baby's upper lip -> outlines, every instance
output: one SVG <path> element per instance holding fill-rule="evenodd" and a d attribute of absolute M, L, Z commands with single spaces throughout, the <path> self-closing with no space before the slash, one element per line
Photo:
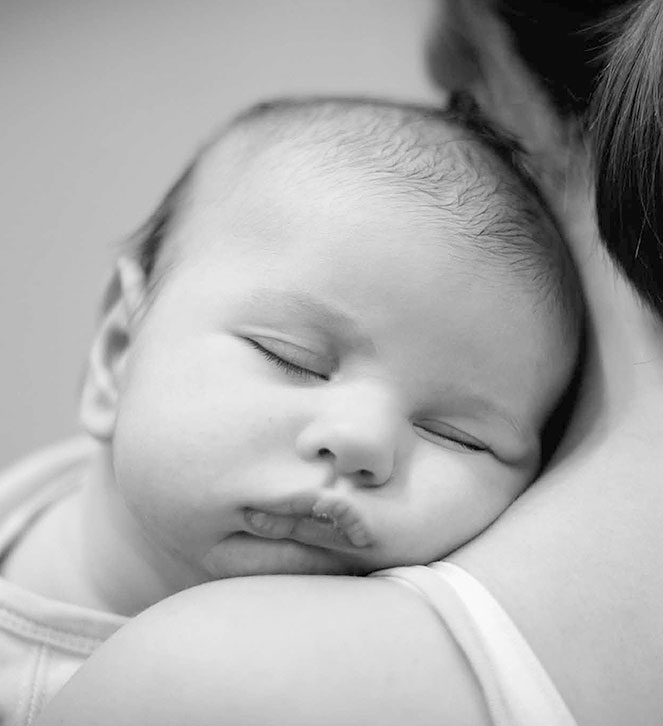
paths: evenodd
<path fill-rule="evenodd" d="M 251 532 L 270 539 L 287 539 L 314 546 L 336 548 L 363 548 L 373 544 L 373 538 L 366 523 L 359 510 L 347 499 L 326 492 L 321 494 L 302 494 L 245 508 L 244 516 Z"/>

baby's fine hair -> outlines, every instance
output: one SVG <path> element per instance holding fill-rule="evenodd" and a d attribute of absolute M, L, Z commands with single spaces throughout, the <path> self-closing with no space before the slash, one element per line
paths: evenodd
<path fill-rule="evenodd" d="M 536 300 L 562 312 L 572 336 L 579 331 L 581 302 L 573 265 L 545 204 L 521 162 L 521 151 L 515 143 L 489 125 L 473 104 L 464 100 L 446 109 L 367 98 L 334 97 L 282 98 L 256 104 L 234 118 L 201 147 L 150 217 L 130 240 L 131 252 L 139 262 L 150 286 L 156 287 L 160 275 L 156 272 L 162 251 L 195 194 L 196 177 L 213 151 L 226 146 L 245 163 L 232 165 L 241 169 L 266 150 L 281 147 L 303 153 L 288 156 L 286 162 L 295 164 L 300 157 L 322 172 L 348 168 L 359 170 L 363 179 L 389 185 L 389 191 L 419 201 L 422 215 L 433 214 L 455 224 L 480 263 L 476 268 L 507 279 L 523 280 L 536 295 Z M 111 306 L 119 294 L 115 283 L 107 292 L 105 307 Z"/>

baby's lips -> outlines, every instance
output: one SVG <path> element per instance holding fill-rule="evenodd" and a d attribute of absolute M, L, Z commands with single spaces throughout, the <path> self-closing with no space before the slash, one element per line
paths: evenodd
<path fill-rule="evenodd" d="M 263 507 L 246 509 L 244 515 L 250 530 L 263 537 L 271 539 L 290 539 L 301 543 L 320 547 L 343 548 L 352 547 L 361 548 L 369 546 L 373 540 L 359 513 L 346 502 L 320 498 L 312 502 L 310 497 L 306 497 Z"/>
<path fill-rule="evenodd" d="M 245 512 L 245 519 L 252 529 L 264 537 L 268 538 L 279 539 L 288 538 L 293 531 L 296 518 L 290 515 L 285 515 L 272 513 L 259 510 L 247 509 Z"/>
<path fill-rule="evenodd" d="M 313 506 L 312 511 L 314 517 L 322 517 L 329 518 L 336 528 L 340 528 L 355 547 L 366 547 L 373 543 L 373 539 L 365 522 L 356 509 L 346 501 L 326 497 L 318 500 Z"/>
<path fill-rule="evenodd" d="M 285 539 L 324 548 L 346 548 L 354 546 L 345 533 L 337 529 L 329 522 L 324 522 L 308 517 L 300 517 L 276 514 L 260 511 L 246 510 L 245 519 L 253 532 L 268 539 Z"/>

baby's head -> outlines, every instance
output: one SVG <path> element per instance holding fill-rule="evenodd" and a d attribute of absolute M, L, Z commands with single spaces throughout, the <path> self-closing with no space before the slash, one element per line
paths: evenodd
<path fill-rule="evenodd" d="M 168 592 L 210 579 L 261 573 L 362 573 L 397 564 L 424 563 L 440 558 L 484 529 L 524 490 L 539 469 L 542 429 L 569 383 L 578 353 L 581 304 L 572 267 L 552 222 L 524 176 L 509 164 L 509 147 L 470 114 L 359 99 L 311 99 L 258 105 L 239 117 L 203 149 L 138 237 L 138 250 L 122 260 L 93 351 L 82 403 L 83 424 L 107 447 L 101 481 L 112 527 Z"/>

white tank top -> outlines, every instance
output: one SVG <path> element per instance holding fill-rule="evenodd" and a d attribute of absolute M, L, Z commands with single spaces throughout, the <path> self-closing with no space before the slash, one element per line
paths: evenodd
<path fill-rule="evenodd" d="M 426 566 L 414 566 L 393 568 L 374 573 L 401 583 L 414 589 L 427 601 L 446 626 L 464 653 L 482 689 L 494 726 L 577 726 L 576 722 L 540 662 L 510 618 L 488 591 L 466 571 L 446 561 Z"/>

